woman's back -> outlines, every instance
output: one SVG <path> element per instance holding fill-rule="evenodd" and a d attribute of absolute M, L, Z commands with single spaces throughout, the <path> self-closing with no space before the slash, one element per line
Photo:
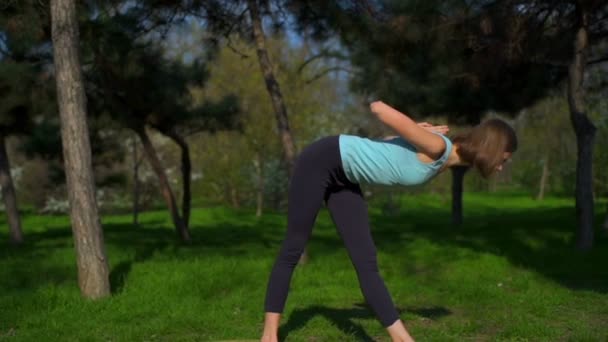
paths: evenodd
<path fill-rule="evenodd" d="M 422 184 L 435 176 L 449 157 L 452 147 L 452 143 L 447 137 L 440 135 L 446 143 L 446 149 L 440 158 L 430 163 L 424 163 L 418 157 L 416 148 L 401 137 L 394 138 L 387 140 L 371 139 L 348 135 L 340 135 L 340 152 L 344 170 L 350 181 L 357 183 L 388 185 L 411 185 Z"/>

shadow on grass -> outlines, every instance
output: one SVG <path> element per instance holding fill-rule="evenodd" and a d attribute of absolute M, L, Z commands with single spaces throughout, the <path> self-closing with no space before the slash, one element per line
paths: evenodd
<path fill-rule="evenodd" d="M 441 246 L 461 247 L 502 256 L 514 265 L 532 270 L 573 290 L 592 290 L 604 293 L 608 292 L 608 268 L 603 267 L 603 260 L 608 260 L 608 237 L 597 233 L 594 250 L 586 253 L 574 249 L 575 210 L 570 207 L 549 207 L 545 208 L 511 209 L 473 208 L 478 211 L 465 212 L 465 224 L 457 228 L 449 224 L 450 215 L 446 210 L 420 209 L 405 211 L 396 216 L 371 215 L 373 235 L 378 249 L 398 255 L 407 252 L 409 244 L 418 239 L 426 239 Z M 117 260 L 110 271 L 113 293 L 122 289 L 134 263 L 145 262 L 156 255 L 183 259 L 212 255 L 274 258 L 284 234 L 284 216 L 272 213 L 258 220 L 249 212 L 211 209 L 205 212 L 208 224 L 198 224 L 194 216 L 192 228 L 193 241 L 189 244 L 180 244 L 172 227 L 163 220 L 147 218 L 139 227 L 124 222 L 103 224 L 106 246 L 123 254 L 109 254 L 110 261 Z M 9 247 L 0 249 L 0 261 L 6 265 L 0 272 L 0 288 L 30 289 L 49 282 L 74 281 L 76 277 L 74 264 L 72 234 L 69 225 L 26 234 L 26 243 L 19 248 Z M 343 247 L 330 221 L 325 216 L 316 227 L 309 245 L 313 263 Z M 64 260 L 58 266 L 46 261 L 48 256 L 61 250 Z"/>
<path fill-rule="evenodd" d="M 164 239 L 160 239 L 162 240 L 149 242 L 150 243 L 135 246 L 135 254 L 133 258 L 122 261 L 112 267 L 109 277 L 110 278 L 111 292 L 115 294 L 121 291 L 131 270 L 133 264 L 137 262 L 144 262 L 153 256 L 155 252 L 165 248 L 170 244 Z"/>
<path fill-rule="evenodd" d="M 401 245 L 394 243 L 395 233 L 406 234 L 410 239 L 423 238 L 440 245 L 463 247 L 476 251 L 490 253 L 504 257 L 514 265 L 534 271 L 573 290 L 590 290 L 608 293 L 608 269 L 601 267 L 600 260 L 608 260 L 608 238 L 597 230 L 593 250 L 585 252 L 575 249 L 575 234 L 576 224 L 574 207 L 553 207 L 551 208 L 532 208 L 516 210 L 510 208 L 478 211 L 465 215 L 465 223 L 460 226 L 452 226 L 449 222 L 449 212 L 439 216 L 437 213 L 418 211 L 388 218 L 378 215 L 372 215 L 372 222 L 378 228 L 374 235 L 379 249 L 385 248 L 399 250 L 407 247 L 401 239 Z"/>
<path fill-rule="evenodd" d="M 356 338 L 361 341 L 375 341 L 365 331 L 361 325 L 356 323 L 351 319 L 374 319 L 374 317 L 369 309 L 363 306 L 359 306 L 352 308 L 342 309 L 338 309 L 321 306 L 314 306 L 304 309 L 295 310 L 290 314 L 287 322 L 279 328 L 279 338 L 282 342 L 293 332 L 304 327 L 310 320 L 318 316 L 323 317 L 328 320 L 343 332 Z"/>
<path fill-rule="evenodd" d="M 117 224 L 109 224 L 104 227 L 107 245 L 118 246 L 120 249 L 134 251 L 134 256 L 115 265 L 111 270 L 110 279 L 113 294 L 121 291 L 134 263 L 144 262 L 159 254 L 176 258 L 189 258 L 204 255 L 210 255 L 214 254 L 246 257 L 250 253 L 259 250 L 260 246 L 264 249 L 269 249 L 278 244 L 279 240 L 259 229 L 244 225 L 239 225 L 232 223 L 224 223 L 217 226 L 205 227 L 193 226 L 192 230 L 198 232 L 193 234 L 192 242 L 184 243 L 178 240 L 174 231 L 165 227 L 152 228 L 148 226 L 135 232 L 129 225 Z"/>
<path fill-rule="evenodd" d="M 377 341 L 367 334 L 361 325 L 353 321 L 353 319 L 360 319 L 377 320 L 370 308 L 364 304 L 360 303 L 353 306 L 355 307 L 337 309 L 324 306 L 313 306 L 303 309 L 296 309 L 290 314 L 287 322 L 280 327 L 279 332 L 279 337 L 281 341 L 285 340 L 289 334 L 302 328 L 313 318 L 320 316 L 328 320 L 345 334 L 356 338 L 360 341 Z M 421 317 L 435 320 L 448 315 L 452 312 L 444 307 L 437 307 L 399 309 L 400 313 L 405 311 L 413 313 Z"/>
<path fill-rule="evenodd" d="M 162 220 L 148 220 L 139 226 L 124 223 L 108 223 L 103 225 L 105 244 L 109 261 L 117 260 L 117 264 L 111 265 L 110 278 L 112 293 L 121 292 L 132 268 L 133 264 L 147 261 L 156 255 L 169 256 L 173 258 L 188 258 L 212 254 L 240 256 L 263 249 L 268 250 L 279 243 L 279 238 L 270 233 L 247 224 L 240 224 L 225 222 L 218 218 L 217 225 L 203 227 L 195 225 L 191 228 L 195 233 L 191 243 L 184 243 L 178 240 L 175 231 Z M 5 264 L 0 270 L 0 289 L 30 290 L 49 283 L 73 282 L 77 280 L 71 226 L 52 226 L 45 230 L 26 233 L 25 244 L 16 247 L 7 245 L 6 248 L 0 248 L 0 265 Z M 231 215 L 232 220 L 239 215 Z M 48 260 L 53 255 L 53 261 Z M 251 221 L 251 216 L 246 217 Z"/>
<path fill-rule="evenodd" d="M 452 314 L 452 312 L 446 308 L 438 306 L 429 307 L 410 308 L 405 311 L 411 312 L 416 315 L 422 317 L 433 320 L 436 320 L 448 315 Z"/>

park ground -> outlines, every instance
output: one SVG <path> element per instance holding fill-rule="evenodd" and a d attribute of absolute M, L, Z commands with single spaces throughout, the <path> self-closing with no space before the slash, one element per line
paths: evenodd
<path fill-rule="evenodd" d="M 0 341 L 206 341 L 252 339 L 259 337 L 263 316 L 263 300 L 268 274 L 284 233 L 285 214 L 268 213 L 257 219 L 252 211 L 213 207 L 194 210 L 191 221 L 193 241 L 189 246 L 178 243 L 166 210 L 142 214 L 140 225 L 133 226 L 129 215 L 104 215 L 103 220 L 107 253 L 111 269 L 112 297 L 94 302 L 81 299 L 78 288 L 73 245 L 68 217 L 25 214 L 23 220 L 26 243 L 21 248 L 5 247 L 0 248 Z M 459 227 L 450 226 L 450 203 L 446 197 L 435 195 L 411 195 L 403 197 L 398 214 L 383 214 L 380 205 L 369 205 L 381 272 L 407 326 L 417 341 L 608 341 L 608 234 L 597 229 L 594 250 L 585 253 L 575 250 L 575 209 L 572 199 L 549 198 L 539 203 L 520 194 L 465 194 L 464 206 L 465 223 Z M 385 332 L 363 301 L 355 273 L 327 212 L 322 210 L 308 246 L 311 261 L 296 269 L 281 329 L 281 336 L 288 341 L 388 341 Z M 0 216 L 0 239 L 8 240 L 5 218 Z M 597 223 L 602 221 L 606 203 L 598 202 Z"/>

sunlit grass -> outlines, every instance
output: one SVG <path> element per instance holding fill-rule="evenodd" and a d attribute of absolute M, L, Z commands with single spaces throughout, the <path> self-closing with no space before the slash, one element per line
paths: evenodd
<path fill-rule="evenodd" d="M 95 302 L 82 300 L 79 295 L 69 219 L 62 216 L 27 216 L 23 219 L 27 241 L 22 248 L 4 248 L 0 253 L 0 341 L 204 341 L 228 339 L 254 339 L 259 336 L 263 315 L 263 298 L 268 275 L 284 233 L 285 215 L 272 213 L 257 219 L 251 211 L 217 208 L 195 209 L 191 220 L 194 242 L 188 246 L 178 243 L 166 212 L 153 212 L 142 215 L 140 226 L 133 226 L 129 215 L 103 217 L 107 252 L 111 264 L 113 297 Z M 495 194 L 491 195 L 466 195 L 465 200 L 465 224 L 460 227 L 450 226 L 449 202 L 441 196 L 406 196 L 401 200 L 399 215 L 384 215 L 377 205 L 370 209 L 381 272 L 412 334 L 421 341 L 605 341 L 608 337 L 608 240 L 598 229 L 595 249 L 587 254 L 574 249 L 575 214 L 571 199 L 553 199 L 539 202 L 520 196 Z M 383 329 L 365 305 L 351 264 L 327 213 L 322 211 L 309 244 L 310 263 L 296 269 L 281 331 L 288 341 L 333 341 L 388 340 Z M 6 226 L 3 222 L 1 239 L 6 240 Z"/>

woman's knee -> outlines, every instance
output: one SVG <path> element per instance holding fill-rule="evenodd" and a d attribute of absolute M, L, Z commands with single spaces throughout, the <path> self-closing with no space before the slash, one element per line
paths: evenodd
<path fill-rule="evenodd" d="M 291 267 L 295 267 L 295 266 L 298 262 L 304 250 L 304 247 L 296 246 L 284 246 L 281 251 L 279 258 L 281 261 Z"/>

